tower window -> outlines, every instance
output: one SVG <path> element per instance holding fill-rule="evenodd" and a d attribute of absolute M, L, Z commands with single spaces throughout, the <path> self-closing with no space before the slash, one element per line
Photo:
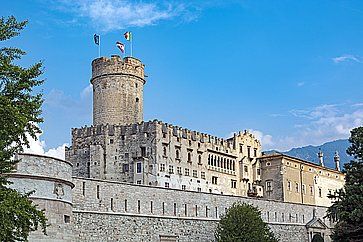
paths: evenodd
<path fill-rule="evenodd" d="M 140 102 L 139 101 L 139 98 L 136 98 L 136 103 Z"/>

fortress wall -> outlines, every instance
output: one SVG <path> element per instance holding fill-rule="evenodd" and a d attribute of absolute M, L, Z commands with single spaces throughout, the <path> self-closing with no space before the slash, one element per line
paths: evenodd
<path fill-rule="evenodd" d="M 179 241 L 210 241 L 213 237 L 215 227 L 218 220 L 234 202 L 246 202 L 258 207 L 261 211 L 263 220 L 269 224 L 275 233 L 286 241 L 307 241 L 307 233 L 305 224 L 313 218 L 313 210 L 316 209 L 316 216 L 329 225 L 329 221 L 323 218 L 327 208 L 289 203 L 283 203 L 275 201 L 205 193 L 127 184 L 123 183 L 88 179 L 74 178 L 73 200 L 75 221 L 75 230 L 80 232 L 75 236 L 81 241 L 95 241 L 102 238 L 107 238 L 111 241 L 158 241 L 158 235 L 178 236 Z M 130 233 L 124 237 L 123 233 Z M 98 229 L 94 232 L 95 225 Z M 192 236 L 188 231 L 193 231 Z M 133 238 L 130 234 L 137 236 Z"/>
<path fill-rule="evenodd" d="M 71 178 L 72 170 L 72 166 L 69 162 L 62 160 L 45 156 L 26 154 L 22 154 L 15 157 L 21 161 L 16 166 L 16 171 L 10 175 L 9 180 L 13 183 L 8 186 L 23 193 L 33 191 L 34 193 L 30 197 L 33 202 L 38 205 L 38 209 L 45 209 L 45 214 L 48 219 L 47 237 L 40 231 L 36 231 L 30 234 L 29 241 L 50 241 L 54 242 L 63 241 L 73 241 L 72 226 L 72 188 L 74 185 Z"/>

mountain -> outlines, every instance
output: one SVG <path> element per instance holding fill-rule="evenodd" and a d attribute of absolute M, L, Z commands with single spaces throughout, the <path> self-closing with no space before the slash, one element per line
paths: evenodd
<path fill-rule="evenodd" d="M 346 150 L 350 145 L 349 141 L 346 139 L 340 139 L 342 140 L 331 141 L 318 146 L 313 146 L 311 145 L 298 148 L 294 148 L 286 152 L 279 152 L 287 155 L 292 156 L 309 161 L 313 162 L 318 164 L 318 158 L 317 154 L 320 148 L 323 153 L 324 157 L 325 166 L 332 168 L 335 168 L 334 157 L 335 152 L 338 151 L 340 158 L 340 164 L 342 169 L 343 164 L 349 162 L 352 158 L 351 156 L 347 155 Z M 277 152 L 275 151 L 269 151 L 266 153 Z"/>

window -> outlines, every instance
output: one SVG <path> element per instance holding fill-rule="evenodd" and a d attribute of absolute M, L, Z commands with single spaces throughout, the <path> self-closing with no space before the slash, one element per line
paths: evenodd
<path fill-rule="evenodd" d="M 129 159 L 129 153 L 125 153 L 125 156 L 124 154 L 125 159 Z"/>
<path fill-rule="evenodd" d="M 212 176 L 212 184 L 217 184 L 218 177 L 214 176 Z"/>
<path fill-rule="evenodd" d="M 313 186 L 310 185 L 310 194 L 312 197 L 313 193 Z"/>
<path fill-rule="evenodd" d="M 146 157 L 146 147 L 140 147 L 141 149 L 141 155 L 142 157 Z"/>
<path fill-rule="evenodd" d="M 298 194 L 299 191 L 299 184 L 297 183 L 295 183 L 295 189 Z"/>
<path fill-rule="evenodd" d="M 248 167 L 246 166 L 244 166 L 244 172 L 248 173 Z"/>
<path fill-rule="evenodd" d="M 190 139 L 189 142 L 189 146 L 192 146 L 192 143 Z"/>
<path fill-rule="evenodd" d="M 64 215 L 64 222 L 66 223 L 70 223 L 70 216 L 68 215 Z"/>
<path fill-rule="evenodd" d="M 288 190 L 291 191 L 291 183 L 292 182 L 288 181 Z"/>
<path fill-rule="evenodd" d="M 141 173 L 142 171 L 142 164 L 143 163 L 139 162 L 137 164 L 137 173 Z"/>
<path fill-rule="evenodd" d="M 237 181 L 235 180 L 231 180 L 231 188 L 236 188 Z"/>
<path fill-rule="evenodd" d="M 232 164 L 232 170 L 235 171 L 235 161 L 233 159 Z"/>
<path fill-rule="evenodd" d="M 142 181 L 141 180 L 137 180 L 137 184 L 142 184 Z"/>
<path fill-rule="evenodd" d="M 247 148 L 248 158 L 252 157 L 251 156 L 251 148 L 249 145 Z"/>
<path fill-rule="evenodd" d="M 322 197 L 322 189 L 320 188 L 318 189 L 319 193 L 319 197 Z"/>
<path fill-rule="evenodd" d="M 272 181 L 266 181 L 266 191 L 272 191 Z"/>
<path fill-rule="evenodd" d="M 176 151 L 176 159 L 180 159 L 180 152 L 178 148 Z"/>
<path fill-rule="evenodd" d="M 160 172 L 165 172 L 165 164 L 160 164 Z"/>
<path fill-rule="evenodd" d="M 185 176 L 189 176 L 189 168 L 185 168 Z"/>
<path fill-rule="evenodd" d="M 186 190 L 186 185 L 182 185 L 182 190 Z"/>
<path fill-rule="evenodd" d="M 165 188 L 169 188 L 169 183 L 167 182 L 165 182 Z"/>
<path fill-rule="evenodd" d="M 97 185 L 96 190 L 96 195 L 97 199 L 100 199 L 100 189 L 99 185 Z"/>
<path fill-rule="evenodd" d="M 193 177 L 197 178 L 198 176 L 197 170 L 193 170 Z"/>
<path fill-rule="evenodd" d="M 201 179 L 205 179 L 205 172 L 202 171 L 201 174 Z"/>
<path fill-rule="evenodd" d="M 201 165 L 202 163 L 201 155 L 198 155 L 198 164 Z"/>
<path fill-rule="evenodd" d="M 169 172 L 170 174 L 174 174 L 174 169 L 172 165 L 169 165 Z"/>
<path fill-rule="evenodd" d="M 167 134 L 165 133 L 163 133 L 163 138 L 166 138 L 167 136 Z"/>
<path fill-rule="evenodd" d="M 201 192 L 201 188 L 199 186 L 197 189 L 198 192 Z"/>
<path fill-rule="evenodd" d="M 254 157 L 257 157 L 257 148 L 254 148 Z"/>
<path fill-rule="evenodd" d="M 163 156 L 166 157 L 167 155 L 167 150 L 165 146 L 163 148 Z"/>
<path fill-rule="evenodd" d="M 257 175 L 261 175 L 261 171 L 260 168 L 257 168 Z"/>
<path fill-rule="evenodd" d="M 123 164 L 122 170 L 124 173 L 129 171 L 129 164 Z"/>
<path fill-rule="evenodd" d="M 268 162 L 267 161 L 266 166 L 271 166 L 271 164 L 272 163 Z"/>
<path fill-rule="evenodd" d="M 240 147 L 240 151 L 238 152 L 243 153 L 243 145 L 241 143 L 239 149 Z"/>
<path fill-rule="evenodd" d="M 113 144 L 114 142 L 114 140 L 112 139 L 110 139 L 110 144 Z"/>
<path fill-rule="evenodd" d="M 188 157 L 187 160 L 188 162 L 192 162 L 191 157 L 191 152 L 189 150 L 187 157 Z"/>
<path fill-rule="evenodd" d="M 140 102 L 139 101 L 139 98 L 136 98 L 136 103 Z"/>
<path fill-rule="evenodd" d="M 177 174 L 180 175 L 182 174 L 182 168 L 181 167 L 177 167 Z"/>
<path fill-rule="evenodd" d="M 305 184 L 302 184 L 302 190 L 303 194 L 306 194 L 306 188 Z"/>

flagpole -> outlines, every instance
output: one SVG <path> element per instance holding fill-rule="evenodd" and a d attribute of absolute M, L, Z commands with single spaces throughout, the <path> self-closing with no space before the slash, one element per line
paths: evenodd
<path fill-rule="evenodd" d="M 130 47 L 131 51 L 131 58 L 133 55 L 133 35 L 131 35 Z"/>
<path fill-rule="evenodd" d="M 101 56 L 100 57 L 101 52 L 101 35 L 99 35 L 99 42 L 98 49 L 99 59 Z"/>

